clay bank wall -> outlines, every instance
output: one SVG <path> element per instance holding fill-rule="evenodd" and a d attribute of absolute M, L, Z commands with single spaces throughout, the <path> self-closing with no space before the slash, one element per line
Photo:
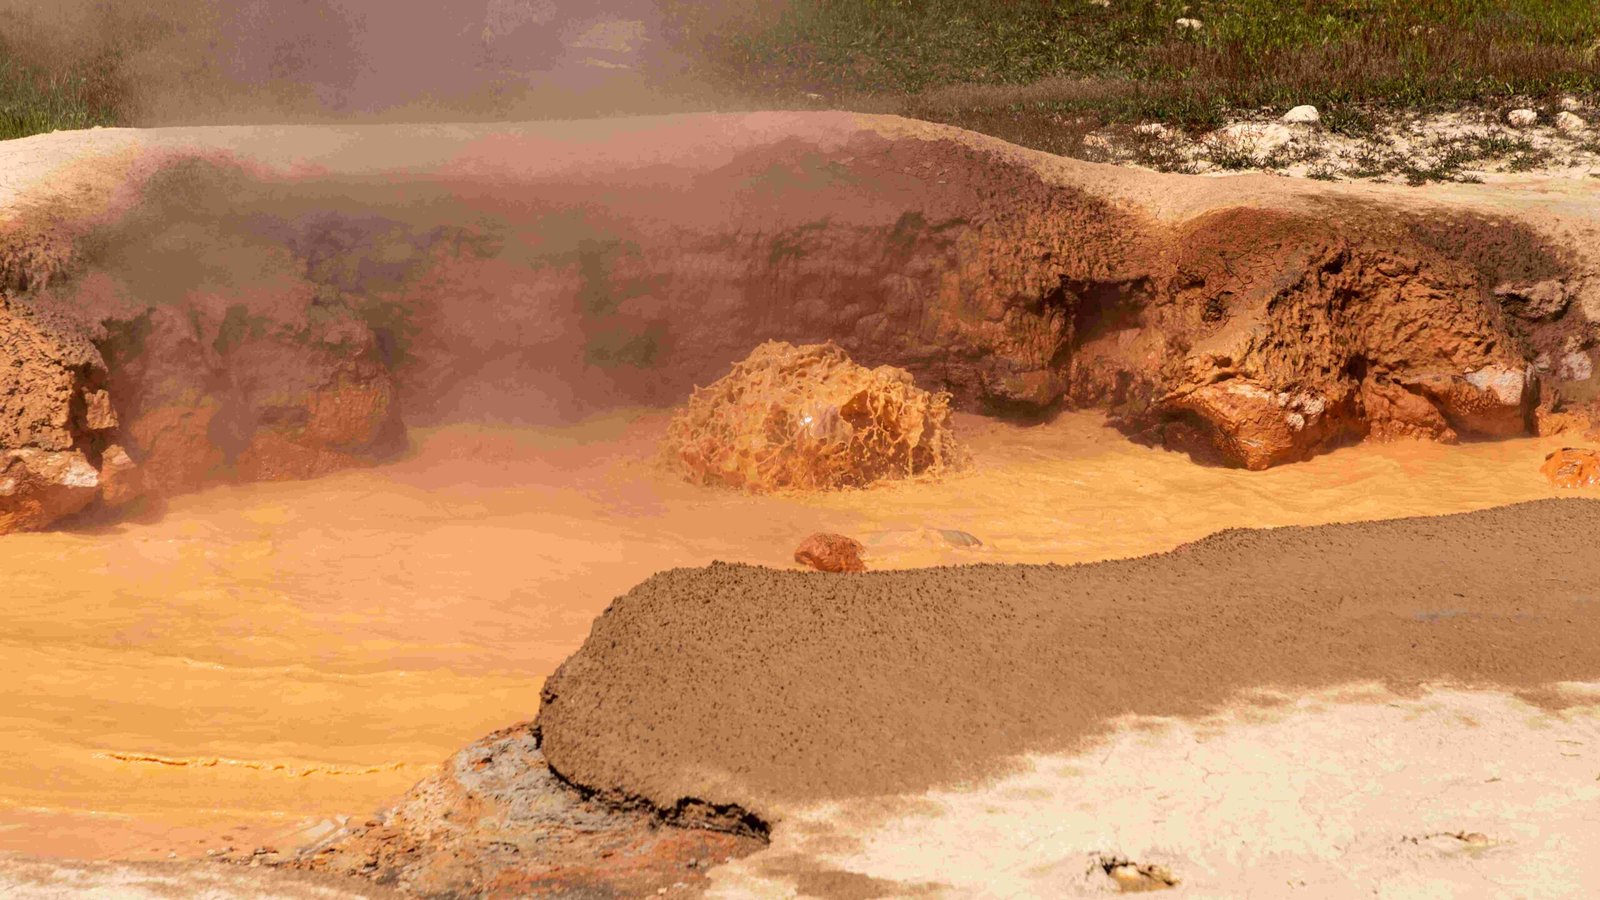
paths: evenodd
<path fill-rule="evenodd" d="M 1418 436 L 1445 441 L 1587 425 L 1600 280 L 1583 254 L 1515 215 L 1429 207 L 1288 181 L 1239 193 L 1222 181 L 1128 172 L 1032 153 L 978 135 L 899 119 L 823 113 L 707 116 L 516 126 L 394 126 L 74 132 L 11 142 L 0 159 L 0 250 L 0 532 L 45 526 L 65 516 L 234 479 L 298 478 L 382 458 L 403 447 L 405 426 L 457 420 L 560 421 L 618 404 L 677 404 L 763 340 L 836 341 L 862 364 L 899 364 L 967 409 L 1031 419 L 1065 407 L 1101 407 L 1130 437 L 1186 451 L 1203 461 L 1259 468 L 1297 460 L 1351 440 Z"/>

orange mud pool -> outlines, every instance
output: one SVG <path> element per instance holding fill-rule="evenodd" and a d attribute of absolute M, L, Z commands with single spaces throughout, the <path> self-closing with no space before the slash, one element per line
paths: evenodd
<path fill-rule="evenodd" d="M 823 495 L 755 497 L 688 486 L 660 467 L 655 452 L 668 416 L 651 411 L 620 413 L 557 429 L 456 426 L 412 433 L 412 452 L 391 464 L 310 481 L 225 487 L 177 498 L 145 520 L 0 538 L 0 852 L 115 858 L 189 857 L 227 846 L 290 846 L 320 836 L 341 816 L 362 817 L 387 804 L 462 745 L 498 727 L 534 716 L 542 680 L 578 645 L 611 599 L 658 570 L 722 560 L 791 567 L 794 547 L 813 530 L 839 531 L 863 539 L 875 568 L 974 562 L 1077 562 L 1158 552 L 1219 530 L 1451 513 L 1559 494 L 1538 472 L 1560 437 L 1448 446 L 1414 443 L 1361 446 L 1262 473 L 1200 467 L 1182 455 L 1133 445 L 1088 412 L 1025 428 L 962 415 L 956 429 L 975 457 L 971 469 L 940 479 Z M 940 537 L 940 528 L 974 534 L 980 548 Z"/>

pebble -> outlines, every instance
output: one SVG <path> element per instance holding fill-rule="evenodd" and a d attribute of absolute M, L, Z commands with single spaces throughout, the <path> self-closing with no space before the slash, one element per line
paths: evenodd
<path fill-rule="evenodd" d="M 1568 134 L 1579 133 L 1587 129 L 1587 123 L 1580 117 L 1571 111 L 1562 111 L 1555 117 L 1555 124 L 1558 130 Z"/>
<path fill-rule="evenodd" d="M 1203 25 L 1200 20 L 1191 18 L 1178 18 L 1176 22 L 1177 27 L 1194 31 L 1198 31 L 1202 29 Z"/>
<path fill-rule="evenodd" d="M 1515 127 L 1527 127 L 1536 123 L 1537 119 L 1537 114 L 1534 110 L 1525 108 L 1511 110 L 1507 115 L 1507 119 L 1508 123 Z"/>

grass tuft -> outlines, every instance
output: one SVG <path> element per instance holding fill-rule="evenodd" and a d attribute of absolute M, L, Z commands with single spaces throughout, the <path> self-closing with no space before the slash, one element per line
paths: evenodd
<path fill-rule="evenodd" d="M 783 102 L 818 93 L 831 105 L 905 114 L 983 131 L 1029 146 L 1063 153 L 1100 124 L 1157 120 L 1203 129 L 1217 126 L 1231 112 L 1317 104 L 1329 131 L 1359 137 L 1376 131 L 1375 108 L 1439 109 L 1600 90 L 1600 12 L 1594 0 L 1116 0 L 1104 7 L 1079 0 L 774 0 L 733 27 L 701 34 L 692 50 L 715 81 L 744 87 L 763 100 Z M 691 0 L 662 0 L 669 23 L 693 17 Z M 1177 27 L 1180 16 L 1202 20 L 1199 32 Z"/>
<path fill-rule="evenodd" d="M 29 65 L 4 41 L 0 39 L 0 140 L 60 130 L 117 125 L 121 120 L 120 110 L 122 95 L 117 57 L 106 54 L 72 62 L 57 70 Z"/>

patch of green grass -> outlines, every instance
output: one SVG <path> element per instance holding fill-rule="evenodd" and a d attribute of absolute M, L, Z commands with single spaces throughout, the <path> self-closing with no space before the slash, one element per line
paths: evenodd
<path fill-rule="evenodd" d="M 0 39 L 0 140 L 22 137 L 51 131 L 115 125 L 121 122 L 121 94 L 116 58 L 108 54 L 69 63 L 57 69 L 27 65 L 4 41 Z"/>
<path fill-rule="evenodd" d="M 1114 0 L 1108 7 L 1073 0 L 774 0 L 765 14 L 748 16 L 738 27 L 700 34 L 692 49 L 713 79 L 770 102 L 793 103 L 813 92 L 832 105 L 897 112 L 985 131 L 1019 143 L 1060 152 L 1100 124 L 1153 119 L 1211 128 L 1229 112 L 1315 103 L 1332 131 L 1360 136 L 1376 129 L 1371 109 L 1447 107 L 1568 91 L 1600 91 L 1600 10 L 1594 0 Z M 669 22 L 690 17 L 691 0 L 662 0 Z M 1201 20 L 1199 32 L 1177 27 L 1179 16 Z"/>
<path fill-rule="evenodd" d="M 1548 150 L 1531 150 L 1518 153 L 1509 159 L 1505 164 L 1507 171 L 1517 173 L 1533 171 L 1543 167 L 1551 161 L 1552 155 Z"/>

